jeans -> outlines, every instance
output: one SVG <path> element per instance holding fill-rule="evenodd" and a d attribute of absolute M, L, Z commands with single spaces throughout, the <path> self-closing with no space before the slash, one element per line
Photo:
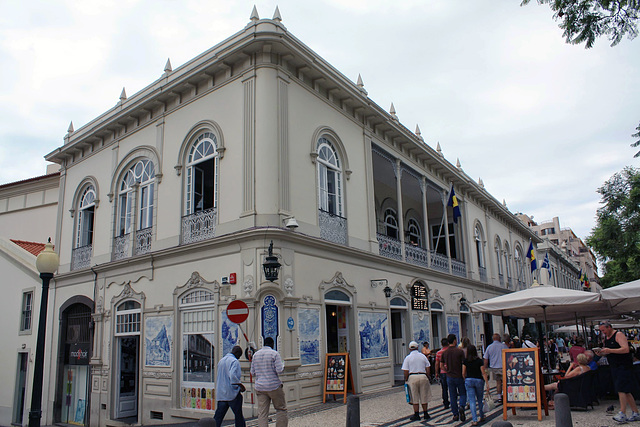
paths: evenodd
<path fill-rule="evenodd" d="M 451 411 L 454 416 L 458 416 L 461 409 L 463 413 L 466 405 L 466 400 L 467 394 L 465 386 L 465 380 L 462 378 L 453 378 L 447 375 L 447 380 L 449 392 L 449 396 L 451 405 Z M 459 397 L 459 403 L 457 402 Z"/>
<path fill-rule="evenodd" d="M 442 395 L 443 405 L 446 407 L 450 406 L 449 405 L 449 394 L 447 380 L 447 375 L 444 373 L 440 373 L 439 377 L 442 390 Z"/>
<path fill-rule="evenodd" d="M 475 422 L 480 418 L 484 418 L 483 407 L 484 381 L 483 379 L 475 378 L 465 378 L 465 386 L 467 393 L 467 397 L 469 401 L 470 405 L 470 409 L 473 421 Z M 477 410 L 479 413 L 479 418 L 476 413 Z"/>
<path fill-rule="evenodd" d="M 245 427 L 246 425 L 242 410 L 243 396 L 239 392 L 235 399 L 231 401 L 218 401 L 214 417 L 217 426 L 222 426 L 223 419 L 227 412 L 230 407 L 235 415 L 235 427 Z"/>

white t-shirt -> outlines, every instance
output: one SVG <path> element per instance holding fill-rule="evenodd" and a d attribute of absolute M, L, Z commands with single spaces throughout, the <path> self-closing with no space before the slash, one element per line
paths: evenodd
<path fill-rule="evenodd" d="M 431 366 L 426 356 L 420 352 L 416 349 L 417 350 L 412 350 L 410 354 L 405 358 L 401 369 L 404 371 L 409 371 L 409 373 L 426 373 L 426 368 Z"/>

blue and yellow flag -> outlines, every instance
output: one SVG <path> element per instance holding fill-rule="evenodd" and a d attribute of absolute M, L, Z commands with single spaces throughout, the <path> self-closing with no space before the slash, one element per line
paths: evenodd
<path fill-rule="evenodd" d="M 530 244 L 526 257 L 530 259 L 531 267 L 531 272 L 533 272 L 538 269 L 537 268 L 537 263 L 534 251 L 534 249 L 532 241 L 530 241 Z"/>
<path fill-rule="evenodd" d="M 450 196 L 448 202 L 448 206 L 452 207 L 453 209 L 453 222 L 456 223 L 461 216 L 461 213 L 457 198 L 454 191 L 453 184 L 451 187 Z"/>

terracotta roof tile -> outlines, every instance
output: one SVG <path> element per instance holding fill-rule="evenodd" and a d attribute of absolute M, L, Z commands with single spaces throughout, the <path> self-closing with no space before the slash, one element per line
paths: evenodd
<path fill-rule="evenodd" d="M 45 247 L 45 243 L 32 242 L 10 239 L 10 241 L 14 243 L 29 252 L 35 256 L 37 256 L 39 253 L 43 251 Z"/>

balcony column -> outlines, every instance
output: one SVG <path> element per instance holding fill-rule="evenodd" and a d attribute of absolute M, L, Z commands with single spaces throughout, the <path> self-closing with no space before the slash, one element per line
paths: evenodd
<path fill-rule="evenodd" d="M 444 226 L 443 226 L 445 241 L 446 250 L 448 259 L 448 266 L 449 274 L 452 274 L 451 257 L 449 237 L 449 233 L 448 224 L 449 226 L 448 217 L 448 211 L 447 207 L 448 201 L 448 194 L 442 191 L 441 196 L 443 204 Z"/>
<path fill-rule="evenodd" d="M 406 253 L 405 249 L 404 220 L 402 198 L 401 180 L 402 174 L 402 168 L 400 159 L 396 159 L 396 163 L 394 168 L 394 172 L 396 179 L 396 191 L 398 215 L 398 231 L 401 249 L 401 256 L 403 261 L 406 260 Z"/>
<path fill-rule="evenodd" d="M 426 177 L 422 176 L 420 183 L 422 194 L 423 213 L 424 241 L 424 247 L 428 253 L 427 260 L 427 264 L 429 268 L 431 267 L 430 244 L 430 238 L 428 218 L 427 192 L 428 185 L 427 184 Z"/>

